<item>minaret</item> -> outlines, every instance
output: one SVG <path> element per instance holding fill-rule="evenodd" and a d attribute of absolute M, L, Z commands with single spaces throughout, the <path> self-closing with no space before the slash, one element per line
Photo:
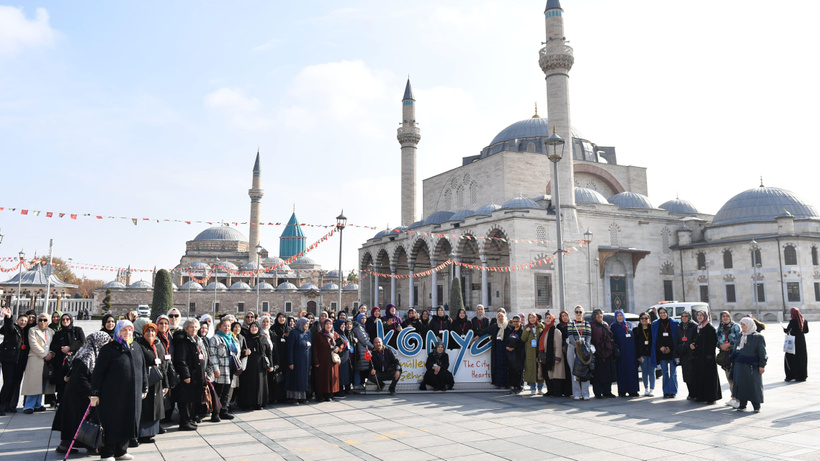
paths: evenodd
<path fill-rule="evenodd" d="M 416 163 L 417 145 L 420 140 L 420 129 L 416 126 L 415 113 L 415 103 L 410 82 L 408 78 L 402 102 L 402 108 L 403 121 L 400 128 L 398 128 L 397 138 L 401 146 L 401 226 L 408 226 L 413 223 L 416 215 Z"/>
<path fill-rule="evenodd" d="M 256 246 L 260 243 L 259 230 L 259 224 L 261 217 L 260 209 L 261 207 L 261 202 L 264 192 L 261 187 L 260 153 L 258 148 L 257 154 L 253 170 L 252 188 L 248 192 L 251 199 L 249 233 L 249 239 L 248 262 L 256 262 L 257 257 L 256 252 Z"/>
<path fill-rule="evenodd" d="M 573 157 L 568 80 L 568 74 L 574 62 L 572 48 L 566 44 L 567 40 L 564 34 L 563 13 L 559 0 L 548 0 L 545 11 L 546 33 L 545 47 L 540 50 L 539 65 L 546 76 L 548 115 L 548 123 L 551 135 L 553 130 L 565 141 L 562 160 L 556 164 L 558 169 L 559 183 L 560 204 L 565 221 L 565 226 L 573 229 L 576 225 L 574 190 Z"/>

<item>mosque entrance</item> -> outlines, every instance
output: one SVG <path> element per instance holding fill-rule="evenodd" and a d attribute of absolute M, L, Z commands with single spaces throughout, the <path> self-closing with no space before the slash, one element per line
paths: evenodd
<path fill-rule="evenodd" d="M 307 312 L 313 314 L 318 317 L 319 313 L 317 310 L 317 303 L 314 301 L 308 301 L 307 304 Z"/>
<path fill-rule="evenodd" d="M 626 278 L 622 276 L 610 276 L 610 293 L 611 303 L 610 307 L 612 311 L 619 309 L 624 309 L 627 305 L 626 282 Z"/>

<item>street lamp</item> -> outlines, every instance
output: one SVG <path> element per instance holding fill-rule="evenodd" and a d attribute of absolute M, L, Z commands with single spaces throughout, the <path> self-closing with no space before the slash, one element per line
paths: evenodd
<path fill-rule="evenodd" d="M 21 294 L 22 271 L 23 263 L 25 258 L 25 254 L 23 250 L 18 253 L 19 259 L 18 285 L 17 300 L 15 307 L 15 318 L 19 317 L 19 306 Z"/>
<path fill-rule="evenodd" d="M 591 274 L 591 249 L 590 244 L 593 238 L 593 233 L 588 229 L 583 235 L 587 250 L 588 256 L 588 280 L 589 302 L 589 306 L 593 307 L 592 297 Z"/>
<path fill-rule="evenodd" d="M 598 302 L 598 297 L 600 292 L 599 285 L 599 278 L 600 280 L 599 273 L 600 275 L 599 268 L 600 260 L 596 257 L 593 261 L 596 267 L 596 281 L 595 298 L 595 302 L 596 306 Z"/>
<path fill-rule="evenodd" d="M 706 301 L 707 303 L 711 303 L 711 295 L 710 280 L 709 267 L 711 263 L 710 261 L 706 260 L 705 262 L 704 260 L 704 265 L 699 269 L 704 270 L 705 270 L 706 274 L 707 284 L 707 297 Z"/>
<path fill-rule="evenodd" d="M 220 264 L 220 260 L 217 256 L 215 263 L 216 269 L 215 267 L 214 274 L 215 274 L 213 283 L 214 285 L 214 295 L 213 304 L 212 308 L 214 316 L 216 316 L 216 305 L 217 293 L 218 275 L 218 271 Z"/>
<path fill-rule="evenodd" d="M 559 311 L 565 311 L 564 286 L 563 249 L 561 222 L 561 216 L 559 186 L 558 163 L 562 158 L 565 145 L 565 140 L 556 134 L 554 126 L 553 133 L 545 142 L 548 147 L 548 158 L 553 164 L 553 178 L 552 199 L 555 205 L 557 249 L 558 275 L 559 307 Z"/>
<path fill-rule="evenodd" d="M 343 230 L 346 226 L 347 218 L 343 215 L 343 209 L 339 216 L 336 217 L 336 227 L 339 232 L 339 255 L 338 278 L 338 297 L 337 312 L 342 309 L 342 280 L 343 276 L 342 271 L 342 238 Z"/>
<path fill-rule="evenodd" d="M 758 296 L 758 281 L 757 270 L 761 265 L 758 260 L 757 255 L 760 250 L 759 244 L 753 239 L 750 243 L 750 249 L 752 256 L 752 263 L 754 272 L 753 287 L 753 296 L 755 304 L 756 312 L 756 317 L 760 319 L 760 312 Z"/>
<path fill-rule="evenodd" d="M 260 243 L 256 245 L 257 262 L 256 273 L 257 271 L 256 284 L 256 311 L 257 315 L 260 311 L 259 309 L 260 297 L 260 271 L 261 273 L 260 259 L 263 248 Z"/>

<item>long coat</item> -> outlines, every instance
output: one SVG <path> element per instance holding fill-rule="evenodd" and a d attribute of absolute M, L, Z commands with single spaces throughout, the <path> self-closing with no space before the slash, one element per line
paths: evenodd
<path fill-rule="evenodd" d="M 52 330 L 48 328 L 44 331 L 35 326 L 29 329 L 28 336 L 29 354 L 27 360 L 26 371 L 22 381 L 21 392 L 22 395 L 31 395 L 50 394 L 55 392 L 55 387 L 52 383 L 47 383 L 44 391 L 42 383 L 43 381 L 43 374 L 44 358 L 49 352 L 49 348 L 55 334 Z"/>
<path fill-rule="evenodd" d="M 62 381 L 69 369 L 71 359 L 65 360 L 67 356 L 62 350 L 62 346 L 68 346 L 73 356 L 85 343 L 85 335 L 82 328 L 74 326 L 72 321 L 72 326 L 62 328 L 56 332 L 50 345 L 50 351 L 55 354 L 53 359 L 55 367 L 55 374 L 52 380 L 54 382 Z"/>
<path fill-rule="evenodd" d="M 315 385 L 314 389 L 317 394 L 326 394 L 339 392 L 340 379 L 340 364 L 333 363 L 331 357 L 331 352 L 341 340 L 339 336 L 336 332 L 332 332 L 332 339 L 328 338 L 323 332 L 318 332 L 313 335 L 312 354 L 312 360 L 314 368 L 314 375 Z M 345 345 L 342 341 L 342 349 Z"/>
<path fill-rule="evenodd" d="M 364 359 L 366 352 L 373 349 L 373 345 L 364 329 L 362 325 L 358 323 L 354 323 L 353 334 L 356 340 L 356 351 L 354 365 L 356 371 L 367 371 L 370 367 L 370 363 Z"/>
<path fill-rule="evenodd" d="M 765 338 L 759 334 L 754 332 L 747 336 L 747 341 L 742 349 L 736 349 L 736 353 L 732 356 L 734 363 L 732 368 L 734 388 L 733 395 L 739 400 L 745 400 L 754 403 L 763 403 L 763 389 L 762 376 L 759 372 L 759 368 L 765 368 L 767 363 L 767 356 Z"/>
<path fill-rule="evenodd" d="M 180 382 L 174 389 L 174 397 L 176 401 L 183 403 L 191 403 L 200 404 L 202 400 L 205 383 L 206 359 L 203 351 L 200 351 L 196 338 L 190 337 L 184 330 L 176 330 L 173 335 L 173 365 L 180 378 Z M 185 383 L 184 379 L 191 379 L 190 383 Z"/>
<path fill-rule="evenodd" d="M 267 404 L 269 399 L 268 378 L 267 380 L 268 369 L 274 365 L 271 349 L 266 338 L 260 333 L 254 337 L 249 333 L 244 333 L 248 349 L 252 352 L 247 358 L 247 364 L 245 369 L 239 377 L 239 389 L 237 399 L 237 405 L 241 408 L 250 408 Z"/>
<path fill-rule="evenodd" d="M 0 361 L 4 364 L 16 364 L 27 359 L 28 351 L 27 347 L 21 347 L 26 343 L 24 340 L 24 331 L 13 321 L 11 316 L 3 318 L 4 322 L 2 328 L 3 341 L 0 345 Z"/>
<path fill-rule="evenodd" d="M 693 372 L 692 352 L 690 345 L 694 343 L 696 335 L 697 324 L 693 322 L 687 322 L 688 327 L 681 323 L 678 324 L 676 338 L 677 344 L 675 352 L 675 356 L 678 360 L 683 373 L 683 379 L 689 388 L 692 386 Z"/>
<path fill-rule="evenodd" d="M 112 341 L 101 347 L 91 379 L 92 395 L 99 396 L 99 404 L 97 408 L 100 423 L 104 430 L 104 445 L 126 441 L 137 437 L 142 405 L 142 394 L 148 392 L 147 371 L 141 347 L 135 342 L 125 346 L 116 341 Z"/>
<path fill-rule="evenodd" d="M 553 351 L 552 355 L 548 353 L 554 364 L 547 374 L 544 378 L 552 380 L 563 380 L 567 378 L 565 363 L 567 361 L 564 353 L 563 346 L 565 345 L 562 332 L 558 327 L 553 326 L 549 329 L 544 329 L 541 336 L 541 343 L 539 346 L 543 345 L 544 351 Z M 550 348 L 549 341 L 550 331 L 552 331 L 552 343 Z M 560 359 L 560 362 L 555 362 L 555 359 Z"/>
<path fill-rule="evenodd" d="M 528 324 L 525 328 L 521 338 L 524 343 L 525 356 L 524 365 L 524 373 L 523 378 L 526 383 L 544 383 L 543 377 L 538 377 L 538 351 L 537 342 L 543 331 L 544 327 L 543 323 L 536 323 L 534 327 Z M 535 329 L 535 332 L 530 330 Z"/>
<path fill-rule="evenodd" d="M 623 324 L 616 323 L 612 324 L 611 329 L 616 343 L 622 355 L 617 360 L 618 380 L 618 391 L 620 394 L 627 393 L 639 393 L 638 369 L 638 365 L 634 338 L 632 337 L 633 329 L 631 324 L 627 322 L 625 327 Z"/>
<path fill-rule="evenodd" d="M 611 383 L 617 380 L 617 369 L 613 352 L 614 350 L 614 337 L 609 325 L 604 322 L 599 323 L 593 319 L 590 323 L 592 334 L 592 343 L 595 347 L 595 365 L 593 375 L 594 381 L 602 384 Z"/>
<path fill-rule="evenodd" d="M 446 351 L 440 354 L 434 350 L 427 358 L 425 365 L 426 371 L 423 377 L 422 385 L 427 386 L 431 386 L 437 390 L 453 389 L 454 383 L 454 378 L 449 369 L 449 357 Z M 439 365 L 440 368 L 438 374 L 435 374 L 434 365 Z"/>
<path fill-rule="evenodd" d="M 293 365 L 293 369 L 286 369 L 286 390 L 294 392 L 307 392 L 311 360 L 311 340 L 309 331 L 301 331 L 294 327 L 289 334 L 287 342 L 288 358 L 288 365 Z"/>
<path fill-rule="evenodd" d="M 804 321 L 803 329 L 801 332 L 797 319 L 792 319 L 784 330 L 785 333 L 795 336 L 795 354 L 784 354 L 784 366 L 786 379 L 793 379 L 804 382 L 807 378 L 807 351 L 805 334 L 809 332 L 808 321 Z"/>
<path fill-rule="evenodd" d="M 492 323 L 490 326 L 481 331 L 481 335 L 489 334 L 491 339 L 491 381 L 494 386 L 501 387 L 506 387 L 510 385 L 507 373 L 507 362 L 505 344 L 503 339 L 499 340 L 498 335 L 500 327 L 498 323 Z M 513 327 L 508 323 L 501 338 L 506 338 Z"/>
<path fill-rule="evenodd" d="M 70 368 L 69 379 L 65 387 L 62 401 L 57 408 L 52 425 L 52 431 L 59 431 L 61 435 L 60 439 L 64 441 L 69 440 L 73 438 L 85 412 L 89 404 L 89 397 L 91 394 L 91 374 L 85 364 L 78 360 L 73 362 Z"/>
<path fill-rule="evenodd" d="M 716 356 L 717 332 L 711 324 L 708 323 L 696 333 L 695 342 L 695 348 L 692 354 L 693 371 L 692 382 L 693 386 L 692 391 L 692 397 L 699 401 L 707 402 L 719 401 L 722 397 L 717 367 L 715 360 Z"/>
<path fill-rule="evenodd" d="M 155 338 L 154 345 L 156 349 L 156 354 L 151 346 L 144 338 L 140 338 L 138 342 L 141 347 L 147 369 L 155 365 L 162 372 L 163 378 L 148 389 L 147 397 L 142 401 L 142 407 L 141 422 L 152 422 L 163 418 L 165 411 L 163 389 L 168 387 L 167 375 L 169 367 L 169 361 L 165 360 L 166 352 L 161 342 Z M 158 357 L 159 365 L 155 364 Z"/>

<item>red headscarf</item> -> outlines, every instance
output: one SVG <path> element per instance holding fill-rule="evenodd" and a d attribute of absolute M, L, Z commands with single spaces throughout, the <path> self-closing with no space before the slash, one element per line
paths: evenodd
<path fill-rule="evenodd" d="M 799 330 L 802 332 L 804 327 L 804 319 L 799 309 L 795 307 L 793 307 L 790 311 L 791 315 L 791 319 L 796 320 L 797 320 Z"/>

